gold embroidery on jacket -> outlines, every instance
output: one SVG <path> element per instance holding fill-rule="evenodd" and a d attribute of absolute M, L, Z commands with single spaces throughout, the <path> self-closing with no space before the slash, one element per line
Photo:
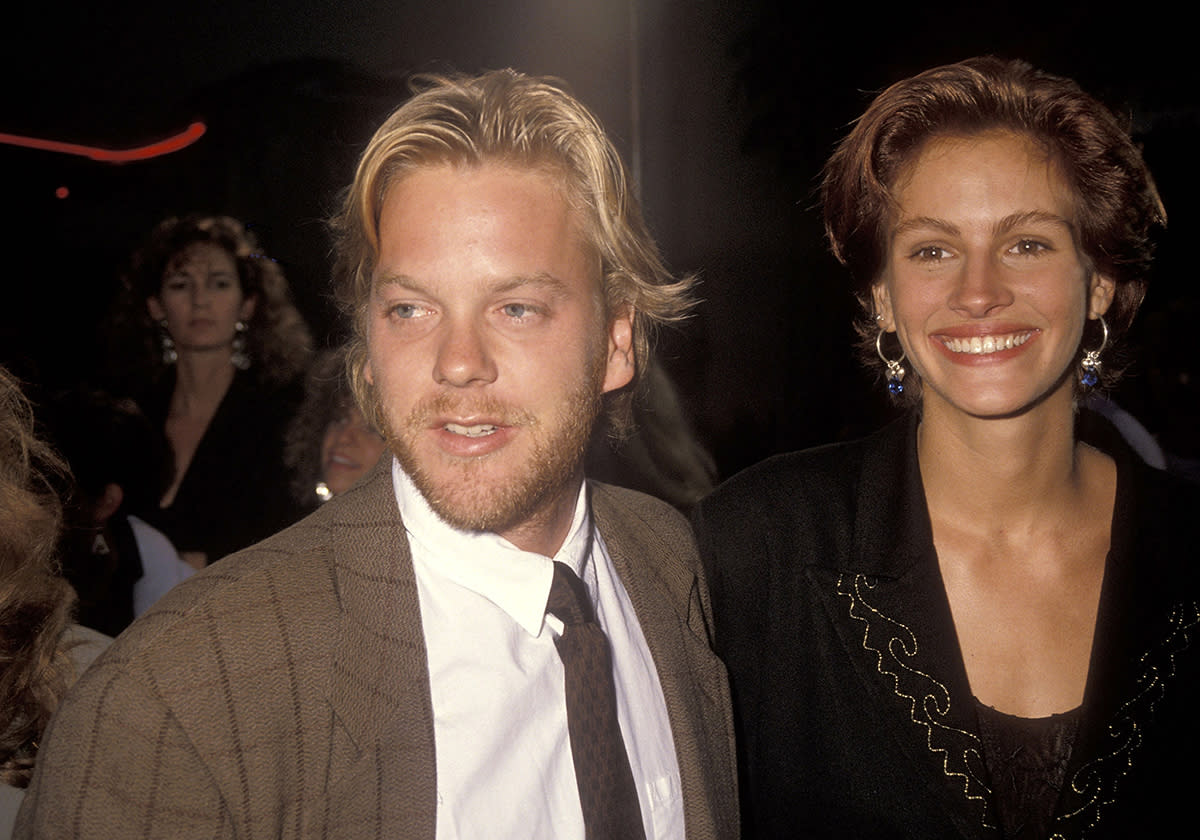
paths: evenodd
<path fill-rule="evenodd" d="M 1169 632 L 1163 640 L 1140 657 L 1142 672 L 1136 683 L 1136 694 L 1121 706 L 1107 728 L 1107 739 L 1114 744 L 1109 752 L 1089 762 L 1078 770 L 1070 782 L 1070 790 L 1085 799 L 1083 804 L 1063 814 L 1059 819 L 1072 819 L 1084 815 L 1087 830 L 1095 829 L 1101 818 L 1103 808 L 1115 801 L 1118 785 L 1133 766 L 1144 735 L 1139 721 L 1152 717 L 1157 703 L 1162 699 L 1169 681 L 1176 672 L 1176 655 L 1188 648 L 1191 642 L 1189 634 L 1200 622 L 1200 602 L 1175 606 L 1168 616 Z"/>
<path fill-rule="evenodd" d="M 837 592 L 849 600 L 849 615 L 863 623 L 863 649 L 875 654 L 877 671 L 891 680 L 893 692 L 908 703 L 911 722 L 925 728 L 927 749 L 939 756 L 944 774 L 959 785 L 966 799 L 979 805 L 981 824 L 988 828 L 987 809 L 991 791 L 985 781 L 972 770 L 972 766 L 982 768 L 982 742 L 974 733 L 949 726 L 944 722 L 950 711 L 950 695 L 944 684 L 912 665 L 919 651 L 917 639 L 909 627 L 882 614 L 867 601 L 863 593 L 874 588 L 875 583 L 869 576 L 841 574 L 838 579 Z"/>

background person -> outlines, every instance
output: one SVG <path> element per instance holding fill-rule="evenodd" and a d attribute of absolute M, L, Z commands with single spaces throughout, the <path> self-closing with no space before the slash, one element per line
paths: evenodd
<path fill-rule="evenodd" d="M 306 325 L 290 300 L 287 284 L 279 265 L 264 254 L 241 222 L 226 216 L 190 216 L 162 221 L 134 257 L 126 282 L 119 319 L 126 348 L 138 351 L 130 369 L 142 373 L 141 380 L 130 384 L 151 423 L 165 434 L 174 456 L 174 478 L 155 507 L 137 512 L 166 534 L 188 562 L 201 566 L 258 540 L 293 522 L 298 513 L 287 491 L 287 475 L 282 456 L 285 431 L 301 395 L 300 377 L 310 356 L 311 340 Z"/>
<path fill-rule="evenodd" d="M 32 773 L 44 729 L 67 688 L 108 642 L 102 635 L 71 624 L 75 596 L 69 584 L 58 574 L 56 550 L 61 520 L 61 506 L 56 493 L 56 478 L 67 470 L 60 458 L 34 432 L 34 415 L 17 382 L 0 366 L 0 838 L 7 838 Z"/>
<path fill-rule="evenodd" d="M 154 445 L 159 439 L 133 400 L 116 398 L 88 388 L 59 392 L 38 411 L 51 443 L 68 464 L 71 479 L 61 494 L 66 503 L 66 521 L 59 550 L 63 573 L 78 594 L 77 621 L 110 636 L 115 636 L 173 586 L 196 571 L 183 561 L 167 537 L 130 511 L 150 509 L 156 505 L 169 474 L 167 447 Z"/>
<path fill-rule="evenodd" d="M 372 469 L 387 449 L 383 436 L 367 422 L 357 404 L 346 380 L 344 350 L 336 349 L 324 352 L 313 364 L 306 378 L 305 398 L 289 428 L 284 458 L 292 474 L 291 491 L 301 508 L 309 510 L 347 490 Z"/>
<path fill-rule="evenodd" d="M 710 572 L 719 652 L 730 669 L 738 728 L 746 833 L 764 837 L 1125 837 L 1174 832 L 1189 822 L 1196 775 L 1189 754 L 1200 733 L 1200 651 L 1191 640 L 1200 625 L 1199 556 L 1190 526 L 1200 511 L 1197 489 L 1144 464 L 1114 432 L 1093 438 L 1076 435 L 1079 396 L 1115 374 L 1112 351 L 1145 294 L 1152 228 L 1165 216 L 1141 154 L 1110 112 L 1068 80 L 1038 72 L 1024 63 L 981 58 L 931 70 L 893 85 L 876 98 L 829 160 L 823 182 L 824 214 L 833 251 L 850 269 L 864 308 L 863 345 L 891 392 L 911 407 L 906 417 L 867 439 L 770 459 L 732 479 L 701 505 L 696 520 Z"/>

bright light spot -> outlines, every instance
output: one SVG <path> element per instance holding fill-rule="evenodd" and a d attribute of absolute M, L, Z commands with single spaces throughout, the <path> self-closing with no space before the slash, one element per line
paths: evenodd
<path fill-rule="evenodd" d="M 64 186 L 59 186 L 55 191 L 55 196 L 59 199 L 64 199 L 68 197 L 70 193 L 68 187 Z"/>

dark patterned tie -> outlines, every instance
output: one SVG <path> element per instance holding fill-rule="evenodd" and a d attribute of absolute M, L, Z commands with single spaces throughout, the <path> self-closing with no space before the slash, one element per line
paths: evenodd
<path fill-rule="evenodd" d="M 587 840 L 636 840 L 645 836 L 636 789 L 618 722 L 611 654 L 607 637 L 596 621 L 586 588 L 577 575 L 566 565 L 555 561 L 553 581 L 546 610 L 564 622 L 564 631 L 555 643 L 564 666 L 568 727 Z"/>

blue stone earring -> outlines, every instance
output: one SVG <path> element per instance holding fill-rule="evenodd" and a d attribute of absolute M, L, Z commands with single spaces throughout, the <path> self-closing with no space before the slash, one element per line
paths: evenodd
<path fill-rule="evenodd" d="M 882 350 L 882 341 L 885 331 L 881 328 L 877 335 L 876 346 L 877 352 L 887 369 L 887 387 L 890 394 L 897 397 L 904 393 L 903 379 L 906 374 L 906 370 L 901 364 L 905 357 L 902 351 L 899 358 L 893 360 L 885 357 Z M 879 315 L 876 320 L 880 320 Z"/>
<path fill-rule="evenodd" d="M 1102 341 L 1100 347 L 1095 350 L 1086 351 L 1080 363 L 1080 382 L 1087 388 L 1095 387 L 1099 383 L 1102 364 L 1100 357 L 1107 344 L 1108 338 L 1108 329 L 1104 318 L 1100 315 L 1099 320 L 1102 331 Z"/>

